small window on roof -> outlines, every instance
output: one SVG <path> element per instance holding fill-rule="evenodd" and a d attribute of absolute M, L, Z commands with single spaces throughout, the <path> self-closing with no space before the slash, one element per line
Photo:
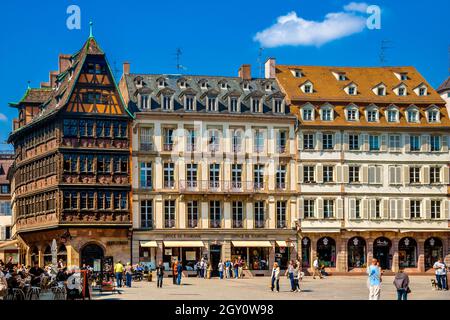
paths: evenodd
<path fill-rule="evenodd" d="M 186 81 L 182 80 L 179 82 L 180 89 L 181 88 L 186 88 Z"/>
<path fill-rule="evenodd" d="M 400 76 L 401 80 L 404 81 L 408 80 L 408 75 L 406 73 L 402 73 Z"/>
<path fill-rule="evenodd" d="M 249 84 L 246 82 L 243 83 L 243 88 L 244 90 L 248 90 L 249 88 Z"/>
<path fill-rule="evenodd" d="M 347 78 L 345 74 L 340 74 L 338 75 L 339 81 L 343 81 L 347 80 Z"/>
<path fill-rule="evenodd" d="M 386 95 L 385 94 L 385 88 L 383 87 L 378 87 L 377 90 L 377 95 L 382 96 Z"/>

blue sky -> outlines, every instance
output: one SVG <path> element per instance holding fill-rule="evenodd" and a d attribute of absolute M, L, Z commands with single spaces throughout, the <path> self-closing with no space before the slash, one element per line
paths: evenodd
<path fill-rule="evenodd" d="M 1 57 L 0 89 L 0 139 L 5 141 L 10 131 L 12 119 L 17 116 L 15 109 L 8 107 L 8 102 L 20 100 L 27 86 L 27 81 L 31 81 L 31 86 L 38 87 L 40 82 L 48 80 L 48 71 L 57 69 L 57 57 L 59 53 L 73 53 L 81 47 L 89 33 L 89 19 L 94 21 L 94 35 L 106 53 L 113 69 L 117 68 L 120 76 L 123 61 L 131 61 L 131 72 L 154 73 L 177 73 L 175 53 L 177 47 L 181 47 L 183 52 L 181 63 L 187 68 L 183 73 L 213 75 L 236 75 L 240 65 L 244 63 L 252 64 L 254 76 L 260 76 L 257 65 L 258 53 L 261 43 L 254 38 L 257 34 L 269 29 L 264 35 L 257 38 L 267 47 L 262 54 L 263 59 L 274 56 L 280 64 L 355 66 L 378 66 L 381 40 L 389 40 L 391 48 L 386 51 L 387 65 L 414 65 L 435 88 L 448 77 L 450 36 L 448 24 L 450 5 L 449 0 L 428 0 L 425 5 L 418 1 L 393 1 L 389 0 L 355 1 L 379 6 L 381 10 L 381 30 L 372 30 L 356 25 L 345 26 L 350 18 L 361 19 L 367 17 L 367 13 L 350 11 L 344 9 L 352 0 L 325 0 L 321 1 L 291 0 L 268 0 L 250 1 L 238 0 L 216 1 L 188 1 L 184 0 L 158 1 L 111 0 L 107 1 L 61 0 L 4 2 L 0 14 Z M 75 4 L 81 8 L 81 30 L 70 30 L 66 27 L 67 7 Z M 284 43 L 271 31 L 287 33 Z M 329 13 L 339 13 L 330 18 L 332 24 L 323 23 Z M 298 35 L 299 30 L 306 30 L 307 40 Z M 316 24 L 312 28 L 308 26 L 313 20 Z"/>

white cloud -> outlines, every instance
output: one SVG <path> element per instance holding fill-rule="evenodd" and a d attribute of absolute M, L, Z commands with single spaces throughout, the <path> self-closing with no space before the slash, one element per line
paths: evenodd
<path fill-rule="evenodd" d="M 298 16 L 296 12 L 291 12 L 286 15 L 278 17 L 277 22 L 270 27 L 256 34 L 253 40 L 260 42 L 261 46 L 269 48 L 287 45 L 297 46 L 301 45 L 306 46 L 320 46 L 331 41 L 355 34 L 363 31 L 366 25 L 366 17 L 356 14 L 367 4 L 361 3 L 351 3 L 344 7 L 345 11 L 334 13 L 328 13 L 322 21 L 307 20 Z"/>
<path fill-rule="evenodd" d="M 1 122 L 5 122 L 9 120 L 8 119 L 3 113 L 0 113 L 0 120 Z"/>
<path fill-rule="evenodd" d="M 352 2 L 343 7 L 345 11 L 348 11 L 357 12 L 366 13 L 369 6 L 367 3 L 364 3 Z"/>

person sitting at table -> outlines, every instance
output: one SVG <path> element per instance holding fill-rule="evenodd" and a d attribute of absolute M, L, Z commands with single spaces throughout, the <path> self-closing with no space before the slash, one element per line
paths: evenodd
<path fill-rule="evenodd" d="M 33 276 L 38 277 L 45 272 L 44 271 L 42 268 L 40 268 L 38 263 L 36 261 L 34 265 L 29 271 L 29 273 Z"/>

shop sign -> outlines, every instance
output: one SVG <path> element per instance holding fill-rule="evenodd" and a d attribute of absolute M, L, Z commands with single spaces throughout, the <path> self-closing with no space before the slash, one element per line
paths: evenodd
<path fill-rule="evenodd" d="M 323 239 L 323 243 L 326 247 L 328 244 L 329 240 L 326 238 Z"/>
<path fill-rule="evenodd" d="M 378 239 L 376 243 L 377 246 L 388 246 L 389 243 L 387 242 L 389 241 L 383 240 Z"/>

